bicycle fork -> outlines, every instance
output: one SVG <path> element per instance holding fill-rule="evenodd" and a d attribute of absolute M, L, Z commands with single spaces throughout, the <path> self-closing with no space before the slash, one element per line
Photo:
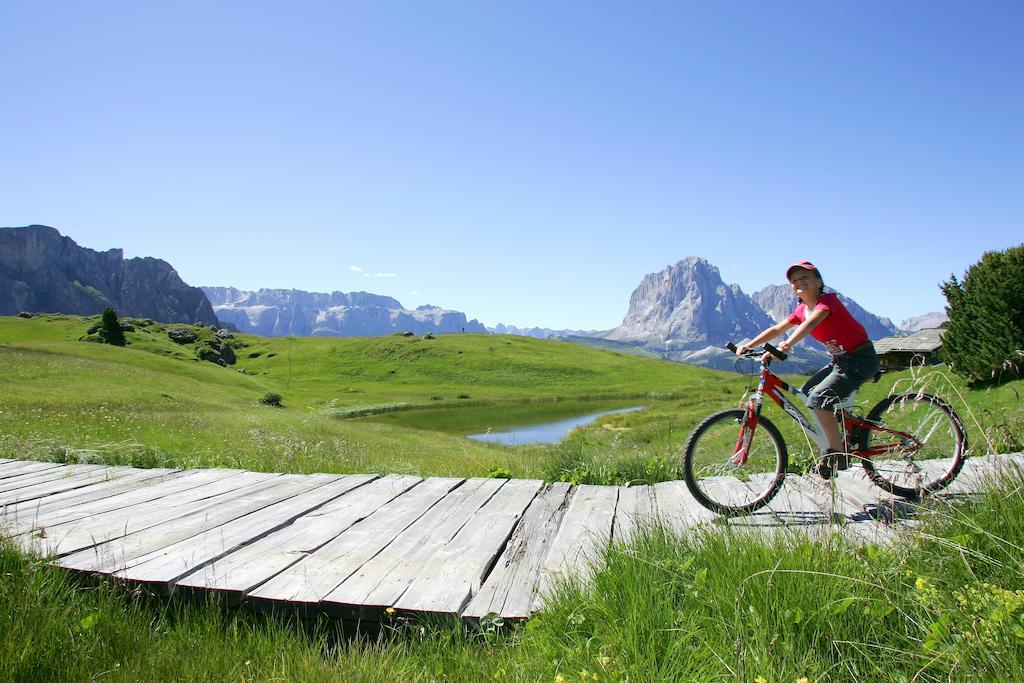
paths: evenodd
<path fill-rule="evenodd" d="M 731 461 L 733 465 L 738 467 L 744 465 L 748 459 L 750 446 L 757 426 L 764 397 L 764 378 L 762 377 L 757 390 L 747 405 L 745 414 L 742 420 L 740 432 Z"/>

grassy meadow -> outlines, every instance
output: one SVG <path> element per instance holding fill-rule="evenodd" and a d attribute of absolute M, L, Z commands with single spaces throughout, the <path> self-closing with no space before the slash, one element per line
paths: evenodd
<path fill-rule="evenodd" d="M 678 455 L 689 431 L 705 414 L 736 405 L 755 382 L 750 376 L 712 371 L 551 340 L 485 335 L 392 336 L 375 338 L 264 338 L 240 334 L 233 341 L 238 362 L 228 368 L 198 360 L 196 354 L 213 333 L 196 327 L 200 339 L 193 345 L 178 345 L 168 338 L 165 325 L 137 321 L 126 348 L 78 341 L 96 319 L 52 315 L 30 318 L 0 317 L 0 456 L 145 466 L 234 467 L 260 471 L 355 473 L 407 473 L 425 476 L 514 476 L 591 483 L 641 483 L 678 478 Z M 967 420 L 973 444 L 998 451 L 1021 450 L 1019 382 L 988 391 L 972 391 L 940 366 L 915 373 L 897 373 L 861 390 L 860 403 L 866 410 L 889 391 L 925 387 L 948 397 Z M 645 410 L 604 417 L 558 444 L 508 447 L 466 439 L 467 433 L 639 405 Z M 769 405 L 765 414 L 784 430 L 795 470 L 808 466 L 813 450 L 782 412 Z M 270 392 L 281 395 L 284 409 L 263 405 L 259 400 Z"/>
<path fill-rule="evenodd" d="M 517 629 L 486 620 L 476 632 L 448 622 L 386 623 L 380 629 L 254 612 L 182 598 L 158 599 L 109 583 L 86 583 L 0 540 L 0 681 L 312 680 L 739 681 L 868 681 L 1013 680 L 1024 676 L 1024 480 L 1005 480 L 990 494 L 965 501 L 931 501 L 903 542 L 887 548 L 853 546 L 838 536 L 766 540 L 714 525 L 681 537 L 653 528 L 629 547 L 610 547 L 589 589 L 566 586 L 548 602 L 548 610 Z M 225 466 L 264 471 L 535 477 L 591 483 L 639 483 L 678 478 L 678 454 L 692 426 L 713 411 L 737 405 L 754 379 L 556 341 L 481 335 L 356 339 L 235 337 L 237 365 L 224 367 L 196 359 L 196 352 L 211 341 L 209 329 L 191 346 L 171 342 L 163 325 L 137 322 L 126 349 L 80 341 L 94 318 L 39 316 L 0 319 L 0 457 L 175 467 Z M 864 411 L 889 392 L 923 388 L 945 396 L 965 419 L 974 452 L 1024 450 L 1023 381 L 973 390 L 942 366 L 892 374 L 859 394 Z M 468 440 L 469 432 L 636 405 L 641 411 L 607 416 L 556 444 L 509 448 Z M 781 412 L 769 405 L 764 413 L 784 430 L 796 469 L 811 462 L 811 451 Z M 281 394 L 283 409 L 260 403 L 267 393 Z"/>

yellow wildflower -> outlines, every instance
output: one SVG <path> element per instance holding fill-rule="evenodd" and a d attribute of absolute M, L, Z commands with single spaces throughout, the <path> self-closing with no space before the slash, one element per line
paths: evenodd
<path fill-rule="evenodd" d="M 555 683 L 565 683 L 565 679 L 563 675 L 559 673 L 560 674 L 556 674 L 554 679 Z"/>

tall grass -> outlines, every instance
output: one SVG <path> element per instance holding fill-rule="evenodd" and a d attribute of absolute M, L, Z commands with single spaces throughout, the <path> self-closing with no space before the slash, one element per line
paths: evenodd
<path fill-rule="evenodd" d="M 857 545 L 838 533 L 810 536 L 797 532 L 770 538 L 714 524 L 682 535 L 660 528 L 648 529 L 630 544 L 609 547 L 587 587 L 564 583 L 548 601 L 546 610 L 518 629 L 491 619 L 472 630 L 437 621 L 385 623 L 381 629 L 339 630 L 339 623 L 265 615 L 208 602 L 151 598 L 110 583 L 82 584 L 46 562 L 19 554 L 9 543 L 0 543 L 0 680 L 259 680 L 792 681 L 893 681 L 1020 680 L 1024 675 L 1024 477 L 1007 475 L 989 494 L 969 499 L 934 500 L 918 511 L 918 524 L 889 546 Z"/>

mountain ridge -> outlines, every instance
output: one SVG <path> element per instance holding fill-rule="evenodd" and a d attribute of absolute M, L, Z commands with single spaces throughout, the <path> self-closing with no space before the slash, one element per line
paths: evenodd
<path fill-rule="evenodd" d="M 51 226 L 0 227 L 0 315 L 14 315 L 23 311 L 34 311 L 84 315 L 100 313 L 107 305 L 115 308 L 120 315 L 170 322 L 219 324 L 211 305 L 202 291 L 185 283 L 170 264 L 160 259 L 149 257 L 124 258 L 122 249 L 98 251 L 81 246 Z"/>

